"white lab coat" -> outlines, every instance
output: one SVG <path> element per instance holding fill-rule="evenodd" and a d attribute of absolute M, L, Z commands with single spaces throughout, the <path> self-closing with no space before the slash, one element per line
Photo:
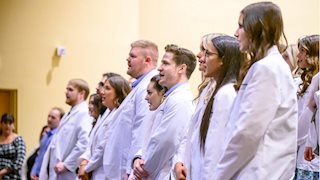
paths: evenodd
<path fill-rule="evenodd" d="M 299 150 L 299 146 L 304 146 L 304 145 L 306 141 L 309 124 L 310 120 L 312 116 L 313 112 L 311 112 L 307 106 L 308 106 L 308 99 L 309 99 L 311 94 L 309 93 L 310 87 L 311 86 L 309 86 L 303 96 L 298 96 L 298 135 L 298 139 L 297 143 L 298 147 L 298 152 Z M 296 160 L 298 161 L 299 158 Z M 299 156 L 299 152 L 298 155 Z"/>
<path fill-rule="evenodd" d="M 307 143 L 309 128 L 311 131 L 315 129 L 315 125 L 311 121 L 314 112 L 308 107 L 310 100 L 314 98 L 314 94 L 319 88 L 319 72 L 318 74 L 314 76 L 304 96 L 303 109 L 301 115 L 299 116 L 298 127 L 298 147 L 297 162 L 297 166 L 295 166 L 299 169 L 307 170 L 308 171 L 319 172 L 319 156 L 315 156 L 315 158 L 311 161 L 306 161 L 304 158 L 304 151 Z M 312 138 L 316 139 L 317 137 L 318 136 L 314 136 L 312 132 L 310 132 L 310 138 Z M 315 101 L 317 101 L 316 98 Z"/>
<path fill-rule="evenodd" d="M 294 176 L 297 147 L 297 122 L 298 118 L 297 109 L 297 98 L 292 76 L 289 68 L 283 59 L 276 46 L 272 46 L 267 52 L 267 56 L 252 65 L 244 79 L 236 98 L 231 113 L 228 125 L 228 131 L 224 147 L 225 150 L 215 170 L 213 179 L 218 180 L 227 180 L 231 179 L 248 180 L 281 180 L 290 179 Z"/>
<path fill-rule="evenodd" d="M 142 157 L 143 153 L 144 155 L 148 144 L 150 140 L 150 137 L 154 131 L 154 129 L 158 126 L 160 122 L 155 120 L 157 120 L 157 114 L 158 114 L 160 110 L 159 106 L 155 111 L 152 111 L 152 116 L 150 116 L 150 119 L 144 122 L 143 129 L 144 127 L 144 132 L 143 139 L 144 139 L 142 147 L 136 154 L 135 157 Z"/>
<path fill-rule="evenodd" d="M 88 106 L 86 102 L 82 102 L 77 105 L 73 107 L 69 114 L 65 114 L 61 121 L 57 132 L 54 136 L 45 154 L 43 162 L 41 168 L 40 172 L 39 179 L 44 180 L 48 179 L 53 180 L 74 180 L 77 175 L 75 171 L 78 166 L 77 160 L 80 155 L 84 152 L 89 138 L 89 133 L 92 127 L 92 122 L 88 110 Z M 57 175 L 54 170 L 54 166 L 61 161 L 62 161 L 67 169 L 67 171 Z M 49 165 L 49 178 L 47 169 Z"/>
<path fill-rule="evenodd" d="M 314 97 L 316 104 L 318 109 L 315 115 L 315 125 L 314 123 L 310 123 L 309 126 L 308 136 L 306 145 L 309 147 L 313 147 L 311 148 L 315 149 L 317 145 L 317 142 L 318 144 L 320 139 L 319 134 L 319 128 L 320 124 L 319 119 L 320 112 L 319 111 L 320 95 L 320 91 L 319 90 L 315 92 Z"/>
<path fill-rule="evenodd" d="M 188 83 L 184 83 L 179 86 L 167 96 L 163 103 L 159 106 L 159 110 L 154 121 L 153 128 L 153 132 L 151 132 L 151 136 L 144 155 L 141 158 L 145 160 L 144 169 L 150 174 L 148 179 L 157 180 L 169 179 L 171 173 L 173 162 L 173 158 L 186 132 L 188 126 L 192 117 L 194 111 L 194 107 L 192 103 L 193 99 L 193 96 Z"/>
<path fill-rule="evenodd" d="M 226 127 L 234 100 L 236 96 L 236 92 L 234 88 L 234 83 L 230 82 L 219 89 L 214 98 L 213 106 L 211 112 L 212 114 L 210 118 L 210 125 L 209 125 L 204 148 L 205 150 L 205 154 L 200 148 L 200 127 L 203 116 L 204 111 L 207 105 L 208 104 L 203 104 L 202 111 L 202 115 L 198 117 L 197 124 L 195 127 L 190 127 L 189 131 L 193 131 L 191 138 L 191 163 L 189 169 L 190 169 L 188 177 L 194 180 L 200 179 L 203 180 L 210 180 L 213 176 L 213 170 L 216 166 L 223 152 L 223 148 L 222 145 L 224 142 L 227 129 Z"/>
<path fill-rule="evenodd" d="M 109 109 L 106 109 L 104 113 L 101 115 L 99 115 L 98 119 L 95 125 L 90 132 L 89 139 L 89 141 L 86 147 L 86 149 L 84 153 L 78 158 L 78 163 L 80 164 L 82 160 L 86 159 L 87 161 L 91 156 L 91 147 L 94 140 L 94 135 L 95 135 L 97 130 L 102 127 L 103 123 L 104 123 L 105 119 L 110 112 Z"/>
<path fill-rule="evenodd" d="M 96 127 L 95 131 L 92 131 L 92 140 L 91 145 L 87 147 L 86 152 L 79 158 L 81 162 L 84 158 L 85 159 L 89 161 L 87 165 L 85 167 L 85 172 L 92 172 L 91 180 L 101 180 L 105 179 L 105 176 L 103 166 L 103 154 L 105 146 L 106 143 L 111 133 L 114 120 L 113 117 L 117 109 L 116 108 L 111 111 L 111 113 L 108 108 L 106 111 L 101 118 L 100 118 L 95 127 Z"/>
<path fill-rule="evenodd" d="M 141 158 L 145 153 L 146 149 L 150 139 L 151 134 L 159 123 L 160 122 L 155 122 L 157 118 L 156 118 L 158 111 L 159 113 L 159 108 L 158 108 L 154 111 L 152 111 L 152 116 L 148 120 L 144 122 L 143 127 L 144 131 L 144 135 L 142 137 L 144 140 L 142 146 L 142 147 L 136 154 L 134 158 L 139 157 Z M 132 169 L 129 176 L 129 180 L 135 180 L 135 177 L 133 173 L 133 169 Z M 133 160 L 132 162 L 132 167 L 133 165 Z"/>
<path fill-rule="evenodd" d="M 149 109 L 149 105 L 145 99 L 147 91 L 146 90 L 151 78 L 159 72 L 154 69 L 147 74 L 141 81 L 129 94 L 121 104 L 114 116 L 115 122 L 114 129 L 110 135 L 110 138 L 106 144 L 103 159 L 103 163 L 106 179 L 111 180 L 119 180 L 123 179 L 126 175 L 130 173 L 131 169 L 131 164 L 134 156 L 142 146 L 144 138 L 142 138 L 143 132 L 142 125 L 144 121 L 149 119 L 152 113 L 150 113 Z"/>
<path fill-rule="evenodd" d="M 191 137 L 194 131 L 194 129 L 199 129 L 200 123 L 206 107 L 206 105 L 210 99 L 208 93 L 209 88 L 212 87 L 214 90 L 215 82 L 212 78 L 207 85 L 203 90 L 199 96 L 197 105 L 196 107 L 193 115 L 188 128 L 187 127 L 187 132 L 183 138 L 182 142 L 180 144 L 178 149 L 175 154 L 173 162 L 174 167 L 176 163 L 181 162 L 186 168 L 188 172 L 187 173 L 187 179 L 190 179 L 190 170 L 191 144 Z M 208 98 L 205 100 L 206 96 Z M 212 95 L 212 91 L 210 94 Z"/>
<path fill-rule="evenodd" d="M 320 122 L 319 121 L 319 116 L 320 112 L 319 112 L 320 94 L 320 90 L 316 91 L 314 96 L 316 103 L 318 109 L 315 115 L 315 123 L 313 123 L 313 122 L 309 124 L 309 129 L 307 141 L 306 146 L 310 147 L 314 150 L 319 142 L 320 138 L 319 129 Z M 319 166 L 319 156 L 315 155 L 315 159 L 316 157 L 318 160 L 318 161 L 317 165 Z M 317 171 L 319 172 L 319 167 L 318 167 Z"/>
<path fill-rule="evenodd" d="M 305 106 L 305 104 L 308 94 L 309 90 L 308 87 L 303 96 L 298 96 L 298 117 L 300 117 L 302 113 Z M 296 83 L 297 89 L 296 93 L 297 92 L 301 90 L 299 87 L 302 82 L 301 77 L 300 79 L 299 77 L 300 81 L 297 85 Z"/>

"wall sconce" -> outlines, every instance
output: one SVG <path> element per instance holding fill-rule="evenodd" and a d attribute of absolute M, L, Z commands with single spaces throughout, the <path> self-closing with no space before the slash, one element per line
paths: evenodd
<path fill-rule="evenodd" d="M 61 57 L 66 55 L 66 48 L 63 46 L 57 46 L 56 50 L 57 56 Z"/>

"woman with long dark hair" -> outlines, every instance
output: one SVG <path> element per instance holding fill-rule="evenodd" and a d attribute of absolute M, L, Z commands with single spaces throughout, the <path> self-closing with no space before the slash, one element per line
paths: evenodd
<path fill-rule="evenodd" d="M 14 121 L 15 123 L 14 117 L 10 114 L 6 113 L 2 115 L 1 119 L 0 142 L 0 179 L 4 180 L 21 179 L 21 171 L 23 163 L 25 158 L 25 154 L 26 150 L 25 143 L 22 137 L 18 135 L 14 132 Z"/>
<path fill-rule="evenodd" d="M 282 16 L 280 8 L 275 4 L 271 2 L 258 2 L 246 6 L 240 13 L 238 24 L 238 28 L 235 33 L 240 45 L 240 50 L 246 53 L 248 58 L 241 70 L 239 79 L 236 87 L 238 91 L 229 119 L 227 136 L 224 145 L 224 151 L 218 164 L 214 171 L 213 179 L 225 180 L 230 179 L 244 179 L 248 180 L 261 179 L 292 179 L 294 175 L 296 153 L 297 135 L 297 122 L 298 118 L 297 109 L 297 97 L 294 91 L 295 87 L 290 69 L 280 53 L 280 47 L 282 38 L 286 41 Z"/>
<path fill-rule="evenodd" d="M 226 124 L 228 120 L 231 108 L 236 95 L 234 85 L 240 69 L 240 65 L 244 58 L 244 54 L 239 51 L 239 44 L 235 37 L 224 35 L 216 35 L 210 37 L 207 42 L 204 51 L 203 56 L 205 63 L 204 74 L 205 78 L 209 78 L 211 82 L 207 86 L 200 96 L 196 112 L 190 125 L 188 141 L 190 147 L 185 148 L 187 156 L 181 163 L 185 164 L 187 171 L 186 170 L 182 173 L 179 166 L 179 161 L 176 165 L 176 173 L 177 179 L 184 179 L 183 174 L 189 178 L 194 179 L 211 179 L 213 171 L 212 170 L 216 165 L 222 152 L 222 145 L 226 130 Z"/>

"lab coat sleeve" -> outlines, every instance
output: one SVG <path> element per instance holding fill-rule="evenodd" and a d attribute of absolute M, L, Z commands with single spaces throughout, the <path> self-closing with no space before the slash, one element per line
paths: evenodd
<path fill-rule="evenodd" d="M 89 133 L 92 126 L 91 126 L 90 122 L 90 118 L 89 114 L 85 114 L 83 113 L 77 117 L 81 118 L 78 125 L 76 128 L 77 128 L 76 134 L 77 132 L 77 141 L 75 145 L 69 154 L 65 159 L 63 162 L 66 168 L 70 171 L 75 172 L 75 171 L 78 166 L 77 160 L 81 154 L 83 154 L 86 148 L 89 138 Z"/>
<path fill-rule="evenodd" d="M 84 160 L 89 160 L 91 155 L 91 146 L 87 146 L 85 152 L 79 157 L 78 162 L 78 163 L 82 163 L 80 162 Z"/>
<path fill-rule="evenodd" d="M 173 163 L 173 167 L 176 163 L 180 162 L 184 164 L 185 162 L 185 157 L 186 149 L 188 141 L 188 132 L 190 124 L 186 125 L 184 130 L 183 131 L 182 135 L 179 140 L 180 142 L 177 150 L 174 156 Z"/>
<path fill-rule="evenodd" d="M 135 154 L 134 158 L 139 158 L 137 157 L 141 158 L 142 156 L 142 149 L 138 150 L 139 151 Z M 132 166 L 134 162 L 132 160 L 131 165 Z"/>
<path fill-rule="evenodd" d="M 206 139 L 205 148 L 204 162 L 203 173 L 202 177 L 205 179 L 210 179 L 213 175 L 213 170 L 216 166 L 220 157 L 222 156 L 223 150 L 222 144 L 224 143 L 226 132 L 227 130 L 226 125 L 229 119 L 230 112 L 236 95 L 235 89 L 234 89 L 232 84 L 227 84 L 219 90 L 215 97 L 214 103 L 212 108 L 212 112 L 210 120 L 210 124 L 208 130 Z"/>
<path fill-rule="evenodd" d="M 246 81 L 246 77 L 238 93 L 243 90 L 243 98 L 239 108 L 239 116 L 237 122 L 236 120 L 235 128 L 230 138 L 225 147 L 225 151 L 220 160 L 215 171 L 214 179 L 221 180 L 231 179 L 242 168 L 252 159 L 257 151 L 257 146 L 264 135 L 269 125 L 275 116 L 275 115 L 280 103 L 280 92 L 276 73 L 272 73 L 266 66 L 258 64 L 253 69 L 251 78 Z"/>
<path fill-rule="evenodd" d="M 318 109 L 315 113 L 315 122 L 311 122 L 309 123 L 308 136 L 306 146 L 314 148 L 316 148 L 317 144 L 318 143 L 320 138 L 319 135 L 319 106 Z M 320 91 L 317 91 L 315 94 L 314 100 L 319 102 L 320 100 Z"/>
<path fill-rule="evenodd" d="M 100 137 L 98 145 L 94 148 L 91 156 L 88 163 L 85 167 L 85 171 L 88 172 L 90 172 L 102 165 L 103 159 L 103 155 L 105 146 L 111 133 L 111 129 L 109 128 L 108 124 L 103 124 L 103 129 L 100 130 L 98 136 L 103 136 L 102 138 Z M 100 133 L 101 132 L 103 133 Z"/>
<path fill-rule="evenodd" d="M 128 174 L 130 174 L 132 165 L 132 161 L 137 152 L 142 148 L 142 145 L 144 140 L 143 133 L 144 129 L 142 128 L 145 120 L 149 119 L 151 114 L 149 110 L 149 106 L 146 100 L 145 101 L 146 91 L 147 90 L 143 89 L 136 93 L 135 100 L 135 117 L 133 121 L 132 132 L 132 136 L 131 143 L 128 155 L 127 165 L 126 172 Z"/>
<path fill-rule="evenodd" d="M 314 99 L 314 93 L 318 90 L 319 86 L 319 82 L 318 75 L 315 75 L 312 80 L 307 90 L 305 101 L 303 106 L 303 110 L 300 116 L 299 115 L 298 126 L 298 147 L 305 143 L 307 139 L 309 125 L 313 116 L 315 110 L 314 109 L 315 104 Z"/>
<path fill-rule="evenodd" d="M 320 100 L 319 81 L 320 81 L 319 77 L 319 73 L 313 77 L 313 78 L 309 87 L 310 87 L 310 94 L 307 107 L 305 107 L 309 109 L 309 111 L 312 111 L 312 115 L 309 116 L 311 116 L 310 119 L 311 121 L 312 116 L 315 115 L 315 123 L 313 122 L 307 124 L 309 125 L 308 132 L 307 142 L 306 146 L 315 148 L 317 146 L 317 142 L 319 138 L 319 135 L 316 128 L 317 126 L 319 129 L 319 107 L 317 107 L 318 110 L 316 111 L 315 107 L 319 105 Z M 316 122 L 316 126 L 315 124 Z"/>
<path fill-rule="evenodd" d="M 306 106 L 299 117 L 298 122 L 298 139 L 297 143 L 298 147 L 302 145 L 304 146 L 305 141 L 306 142 L 308 134 L 308 131 L 309 125 L 311 121 L 313 114 L 313 113 L 308 106 Z"/>
<path fill-rule="evenodd" d="M 85 152 L 78 158 L 78 164 L 80 164 L 82 160 L 89 160 L 91 156 L 91 148 L 93 139 L 93 135 L 95 130 L 97 127 L 99 123 L 97 123 L 96 126 L 92 127 L 92 129 L 90 130 L 88 143 L 87 144 Z M 100 114 L 98 121 L 100 120 L 101 116 Z"/>
<path fill-rule="evenodd" d="M 177 137 L 181 136 L 184 131 L 185 127 L 190 120 L 193 112 L 191 102 L 188 102 L 182 99 L 176 99 L 170 98 L 166 103 L 163 112 L 158 112 L 163 114 L 161 120 L 160 124 L 152 135 L 146 150 L 145 161 L 144 169 L 149 173 L 151 178 L 157 175 L 161 170 L 173 157 L 177 148 L 180 139 Z"/>
<path fill-rule="evenodd" d="M 311 123 L 312 122 L 308 123 L 309 127 L 308 135 L 306 145 L 306 147 L 313 147 L 311 148 L 315 149 L 317 145 L 317 141 L 319 137 L 319 134 L 317 134 L 316 126 L 313 122 Z M 315 123 L 319 123 L 319 119 L 318 121 Z"/>

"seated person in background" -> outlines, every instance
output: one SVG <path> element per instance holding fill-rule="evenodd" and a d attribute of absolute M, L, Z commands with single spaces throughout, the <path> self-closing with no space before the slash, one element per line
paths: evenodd
<path fill-rule="evenodd" d="M 22 137 L 14 133 L 14 117 L 8 113 L 4 113 L 1 118 L 0 141 L 0 179 L 3 180 L 21 179 L 21 171 L 22 167 L 25 157 L 26 148 L 25 147 L 25 143 Z"/>

